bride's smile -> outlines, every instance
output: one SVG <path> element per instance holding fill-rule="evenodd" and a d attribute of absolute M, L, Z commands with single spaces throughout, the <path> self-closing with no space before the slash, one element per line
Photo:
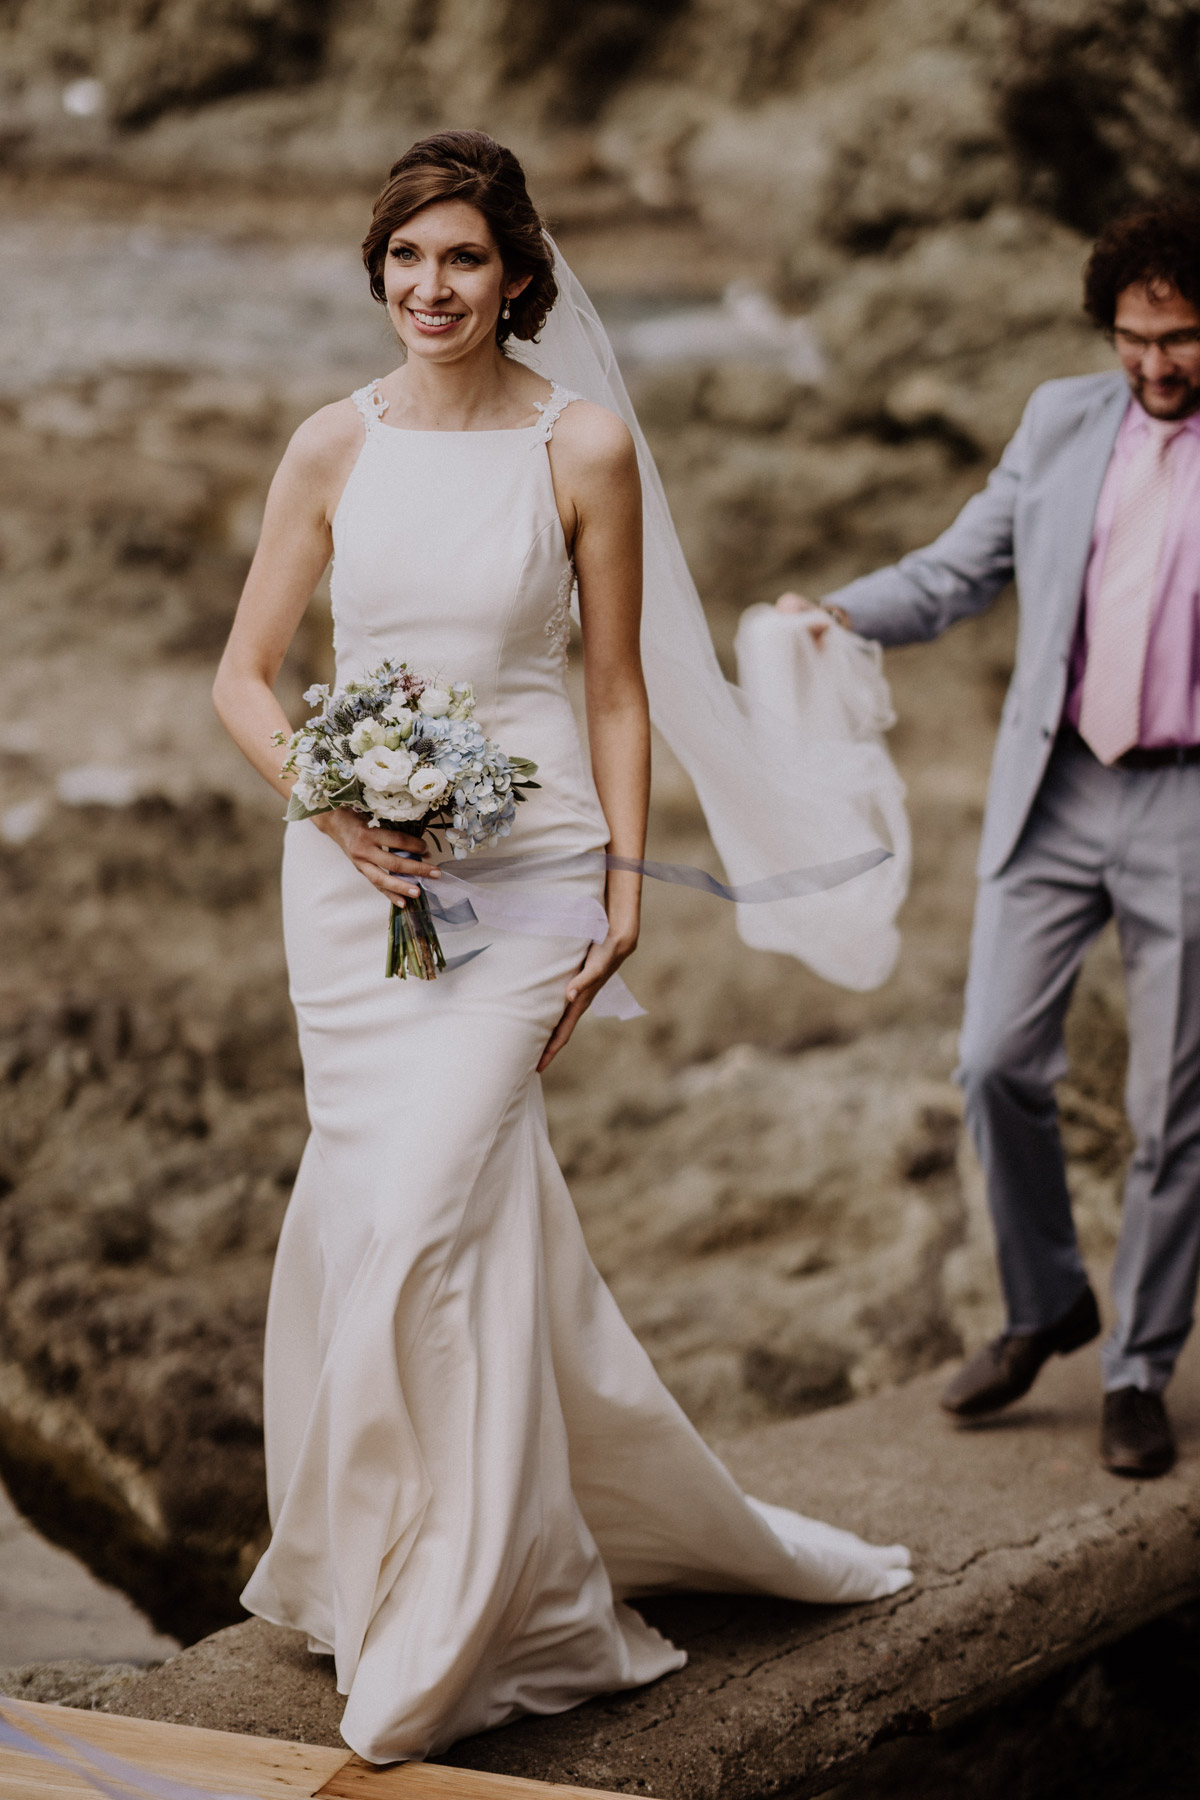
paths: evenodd
<path fill-rule="evenodd" d="M 443 331 L 455 325 L 463 315 L 458 313 L 446 312 L 435 313 L 419 310 L 415 307 L 410 307 L 410 313 L 420 328 L 427 330 Z"/>

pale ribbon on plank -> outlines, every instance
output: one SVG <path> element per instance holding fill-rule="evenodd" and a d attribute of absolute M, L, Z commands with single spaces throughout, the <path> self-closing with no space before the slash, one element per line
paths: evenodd
<path fill-rule="evenodd" d="M 84 1780 L 108 1800 L 252 1800 L 252 1795 L 226 1790 L 216 1793 L 152 1774 L 134 1764 L 110 1754 L 36 1715 L 36 1730 L 46 1736 L 37 1736 L 13 1723 L 6 1709 L 13 1708 L 20 1717 L 24 1712 L 21 1702 L 6 1697 L 0 1704 L 0 1747 L 28 1754 Z M 56 1745 L 65 1746 L 72 1754 L 65 1754 Z"/>

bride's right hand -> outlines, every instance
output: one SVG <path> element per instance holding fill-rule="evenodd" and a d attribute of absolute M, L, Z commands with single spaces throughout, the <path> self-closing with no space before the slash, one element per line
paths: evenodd
<path fill-rule="evenodd" d="M 314 817 L 311 822 L 335 841 L 363 876 L 398 906 L 403 906 L 406 898 L 414 898 L 421 892 L 412 877 L 427 876 L 437 880 L 440 870 L 425 859 L 427 852 L 424 841 L 395 828 L 371 827 L 350 807 L 341 807 Z M 405 853 L 414 859 L 405 865 L 403 877 L 397 874 L 397 852 Z"/>

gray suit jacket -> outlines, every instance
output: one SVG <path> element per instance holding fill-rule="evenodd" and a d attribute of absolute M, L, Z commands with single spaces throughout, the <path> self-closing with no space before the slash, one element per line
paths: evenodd
<path fill-rule="evenodd" d="M 986 485 L 933 544 L 826 597 L 846 608 L 857 632 L 888 645 L 932 638 L 962 617 L 982 611 L 1015 575 L 1021 607 L 1016 666 L 1004 707 L 992 770 L 978 866 L 980 877 L 998 875 L 1012 855 L 1041 782 L 1060 721 L 1097 501 L 1115 440 L 1131 396 L 1123 373 L 1053 380 L 1034 391 L 1019 427 Z"/>

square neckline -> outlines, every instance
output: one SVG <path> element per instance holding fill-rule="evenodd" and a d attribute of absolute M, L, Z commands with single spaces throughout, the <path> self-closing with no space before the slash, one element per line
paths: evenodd
<path fill-rule="evenodd" d="M 383 417 L 390 404 L 378 391 L 382 378 L 376 378 L 350 396 L 361 415 L 368 436 L 385 432 L 401 436 L 415 436 L 449 438 L 468 436 L 522 435 L 531 432 L 540 432 L 547 443 L 560 414 L 573 400 L 580 397 L 551 379 L 550 392 L 545 401 L 532 403 L 533 409 L 542 416 L 527 426 L 449 429 L 404 427 L 388 424 Z"/>

